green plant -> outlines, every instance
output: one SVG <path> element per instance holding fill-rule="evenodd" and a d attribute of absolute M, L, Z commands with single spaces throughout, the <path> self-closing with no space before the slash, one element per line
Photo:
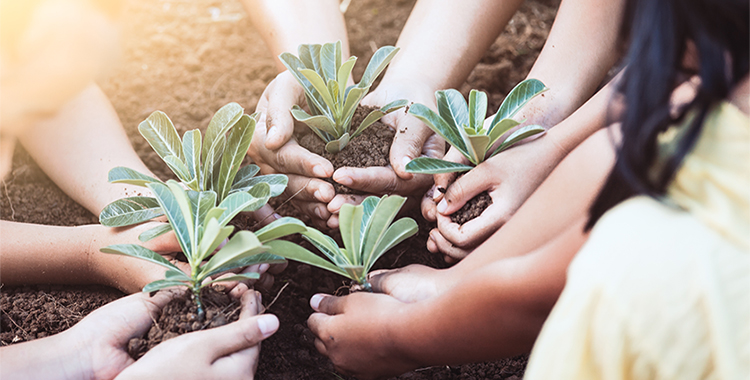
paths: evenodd
<path fill-rule="evenodd" d="M 490 124 L 486 128 L 484 122 L 487 110 L 487 94 L 473 89 L 470 93 L 468 106 L 461 93 L 453 89 L 436 91 L 438 114 L 422 104 L 413 104 L 408 112 L 420 119 L 470 161 L 475 166 L 526 138 L 544 132 L 543 128 L 537 125 L 531 125 L 520 128 L 509 136 L 492 152 L 492 148 L 502 135 L 521 123 L 511 118 L 529 101 L 548 89 L 541 81 L 534 79 L 527 79 L 517 85 L 507 96 Z M 406 170 L 412 173 L 433 174 L 468 171 L 474 167 L 472 166 L 426 157 L 420 157 L 414 159 L 406 165 Z"/>
<path fill-rule="evenodd" d="M 308 125 L 326 144 L 326 151 L 333 153 L 341 151 L 351 139 L 357 136 L 373 123 L 385 115 L 407 105 L 408 100 L 397 100 L 369 113 L 359 126 L 351 132 L 352 119 L 358 105 L 368 92 L 374 81 L 393 58 L 399 49 L 391 46 L 384 46 L 377 50 L 369 62 L 360 83 L 346 87 L 348 79 L 357 59 L 354 55 L 343 62 L 343 57 L 341 41 L 335 43 L 299 45 L 297 57 L 290 53 L 283 53 L 278 57 L 304 89 L 310 114 L 295 104 L 291 111 L 295 119 Z"/>
<path fill-rule="evenodd" d="M 272 241 L 267 244 L 274 253 L 289 259 L 298 261 L 322 268 L 349 278 L 366 289 L 372 290 L 367 280 L 367 275 L 375 261 L 391 248 L 417 232 L 418 226 L 412 218 L 402 218 L 391 224 L 393 220 L 405 201 L 403 197 L 386 195 L 381 198 L 370 196 L 357 206 L 346 204 L 341 207 L 339 216 L 340 230 L 345 249 L 340 248 L 334 239 L 309 226 L 300 234 L 328 258 L 330 262 L 304 248 L 290 242 L 279 240 Z"/>
<path fill-rule="evenodd" d="M 158 182 L 147 183 L 159 205 L 164 211 L 190 267 L 190 274 L 186 274 L 173 264 L 154 251 L 136 244 L 126 244 L 110 245 L 100 250 L 105 253 L 126 255 L 149 261 L 167 268 L 165 278 L 149 283 L 143 288 L 143 292 L 150 292 L 173 286 L 186 286 L 191 290 L 202 315 L 203 306 L 200 297 L 200 289 L 216 281 L 209 278 L 234 269 L 261 263 L 279 263 L 285 261 L 282 257 L 269 253 L 269 247 L 263 244 L 273 239 L 306 230 L 304 224 L 293 218 L 280 218 L 255 233 L 248 231 L 239 231 L 222 247 L 213 253 L 233 233 L 234 227 L 226 224 L 241 210 L 263 204 L 267 201 L 270 190 L 268 184 L 260 183 L 247 192 L 236 192 L 228 196 L 216 206 L 217 194 L 213 191 L 201 191 L 185 190 L 176 181 L 170 180 L 165 184 Z M 259 278 L 259 273 L 234 274 L 220 280 L 227 281 Z"/>
<path fill-rule="evenodd" d="M 203 140 L 199 129 L 188 131 L 180 138 L 176 129 L 167 115 L 160 111 L 155 111 L 139 125 L 139 131 L 159 156 L 175 174 L 186 188 L 195 191 L 213 191 L 216 195 L 216 203 L 220 203 L 232 194 L 251 191 L 258 184 L 264 183 L 270 187 L 270 197 L 277 196 L 283 192 L 288 180 L 285 175 L 279 174 L 255 176 L 259 171 L 259 167 L 255 165 L 247 165 L 240 168 L 241 163 L 249 147 L 255 128 L 256 114 L 248 116 L 237 103 L 229 103 L 220 109 L 213 117 L 209 124 Z M 100 223 L 106 226 L 115 227 L 127 226 L 147 221 L 164 213 L 154 197 L 137 196 L 116 200 L 105 207 L 100 215 Z M 116 167 L 109 171 L 108 180 L 112 183 L 125 183 L 140 186 L 146 186 L 151 183 L 164 183 L 159 180 L 125 167 Z M 141 240 L 146 241 L 170 230 L 167 225 L 142 234 Z M 266 203 L 249 206 L 243 211 L 254 211 L 263 206 Z"/>

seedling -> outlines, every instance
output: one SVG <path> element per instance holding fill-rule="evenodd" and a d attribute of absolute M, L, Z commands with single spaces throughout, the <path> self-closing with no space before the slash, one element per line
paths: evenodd
<path fill-rule="evenodd" d="M 534 79 L 527 79 L 517 85 L 507 96 L 490 124 L 486 128 L 484 122 L 487 110 L 487 94 L 481 91 L 471 90 L 468 106 L 461 93 L 453 89 L 437 91 L 436 97 L 439 114 L 421 104 L 413 104 L 408 112 L 417 117 L 469 160 L 473 166 L 426 157 L 415 158 L 406 165 L 406 170 L 411 173 L 434 174 L 468 171 L 485 160 L 509 148 L 515 144 L 528 137 L 544 132 L 544 128 L 537 125 L 525 126 L 512 133 L 493 151 L 493 147 L 500 137 L 514 127 L 522 123 L 511 118 L 529 101 L 548 89 L 541 81 Z"/>
<path fill-rule="evenodd" d="M 317 44 L 303 44 L 298 47 L 298 57 L 290 53 L 282 53 L 279 57 L 282 62 L 298 81 L 304 89 L 309 110 L 309 114 L 296 105 L 290 110 L 295 119 L 308 125 L 326 144 L 326 152 L 336 153 L 342 150 L 351 139 L 359 135 L 368 127 L 385 115 L 407 105 L 408 100 L 397 100 L 369 113 L 359 126 L 352 132 L 351 122 L 360 101 L 365 97 L 374 81 L 398 52 L 399 48 L 384 46 L 377 50 L 371 59 L 359 83 L 347 87 L 348 79 L 357 59 L 354 55 L 343 62 L 343 57 L 341 41 L 335 43 Z"/>
<path fill-rule="evenodd" d="M 197 129 L 186 132 L 181 140 L 170 118 L 162 111 L 155 111 L 139 125 L 139 132 L 180 180 L 185 188 L 196 192 L 211 191 L 216 195 L 216 205 L 236 193 L 250 192 L 257 185 L 263 183 L 269 186 L 271 198 L 280 194 L 285 190 L 288 179 L 282 174 L 255 176 L 259 171 L 259 166 L 249 165 L 240 168 L 241 163 L 249 147 L 255 128 L 256 114 L 248 116 L 237 103 L 229 103 L 220 109 L 211 120 L 206 131 L 206 136 L 202 139 L 201 132 Z M 143 222 L 165 214 L 154 197 L 135 196 L 116 200 L 105 207 L 100 215 L 100 223 L 106 226 L 115 227 L 127 226 Z M 146 186 L 151 183 L 164 183 L 159 180 L 125 167 L 116 167 L 109 171 L 108 180 L 112 183 L 126 183 L 139 186 Z M 166 225 L 155 230 L 146 231 L 140 237 L 142 241 L 146 241 L 170 230 Z M 243 211 L 254 211 L 266 204 L 254 203 L 252 207 L 248 207 Z"/>
<path fill-rule="evenodd" d="M 268 184 L 262 183 L 255 186 L 248 192 L 236 192 L 228 196 L 216 206 L 217 194 L 213 191 L 203 191 L 185 190 L 176 181 L 170 180 L 165 184 L 158 182 L 151 182 L 146 185 L 153 193 L 158 204 L 164 211 L 190 267 L 190 274 L 185 273 L 172 263 L 150 249 L 134 244 L 111 245 L 101 249 L 101 252 L 131 256 L 152 262 L 167 268 L 165 278 L 149 283 L 143 288 L 143 292 L 150 292 L 173 286 L 186 286 L 190 289 L 197 304 L 202 319 L 203 307 L 200 297 L 200 290 L 216 281 L 209 278 L 234 269 L 261 263 L 280 263 L 286 261 L 282 257 L 269 253 L 270 246 L 262 245 L 270 240 L 306 230 L 304 224 L 293 218 L 280 218 L 255 233 L 248 231 L 239 231 L 218 251 L 214 252 L 230 235 L 234 231 L 234 226 L 226 226 L 229 221 L 242 210 L 264 204 L 268 199 L 270 188 Z M 259 278 L 259 273 L 242 273 L 222 278 L 220 281 L 234 281 Z"/>
<path fill-rule="evenodd" d="M 372 196 L 365 199 L 363 203 L 357 206 L 346 204 L 341 207 L 339 215 L 340 231 L 345 248 L 340 248 L 334 239 L 309 226 L 300 234 L 327 257 L 330 261 L 324 259 L 308 250 L 290 242 L 279 240 L 272 241 L 267 244 L 275 254 L 334 272 L 350 279 L 364 289 L 371 291 L 371 286 L 367 280 L 367 276 L 373 264 L 388 250 L 417 232 L 418 226 L 412 218 L 402 218 L 391 224 L 393 220 L 405 201 L 404 197 L 387 195 L 380 198 Z"/>

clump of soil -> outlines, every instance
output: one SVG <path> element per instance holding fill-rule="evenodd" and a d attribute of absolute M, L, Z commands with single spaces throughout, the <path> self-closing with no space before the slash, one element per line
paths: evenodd
<path fill-rule="evenodd" d="M 379 166 L 387 166 L 389 162 L 390 147 L 395 135 L 395 131 L 381 121 L 377 121 L 371 125 L 362 133 L 350 141 L 342 151 L 334 154 L 328 153 L 325 149 L 325 142 L 309 129 L 298 138 L 298 143 L 303 147 L 329 160 L 332 164 L 335 170 L 341 167 L 354 167 L 361 168 Z M 356 110 L 352 120 L 352 133 L 370 112 L 379 108 L 359 105 Z M 337 193 L 342 194 L 365 194 L 340 184 L 328 178 Z"/>
<path fill-rule="evenodd" d="M 461 225 L 479 216 L 487 208 L 492 204 L 492 200 L 488 192 L 484 191 L 465 203 L 464 206 L 452 214 L 450 216 L 451 221 Z"/>
<path fill-rule="evenodd" d="M 186 290 L 182 295 L 173 299 L 165 306 L 156 322 L 143 337 L 130 339 L 128 346 L 128 353 L 132 358 L 137 359 L 143 356 L 146 352 L 162 342 L 189 332 L 222 326 L 239 319 L 241 304 L 236 300 L 232 299 L 225 293 L 210 287 L 202 288 L 201 297 L 205 311 L 205 316 L 204 320 L 199 319 L 197 306 L 190 292 Z"/>

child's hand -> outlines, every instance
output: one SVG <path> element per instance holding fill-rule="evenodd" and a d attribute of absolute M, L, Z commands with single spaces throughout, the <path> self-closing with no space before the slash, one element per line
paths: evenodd
<path fill-rule="evenodd" d="M 411 303 L 424 300 L 440 294 L 446 289 L 451 287 L 453 283 L 445 270 L 440 270 L 422 265 L 414 264 L 401 268 L 389 270 L 380 270 L 372 272 L 367 276 L 374 292 L 387 294 L 404 303 Z"/>
<path fill-rule="evenodd" d="M 278 328 L 280 321 L 272 314 L 259 315 L 262 307 L 259 293 L 247 290 L 242 296 L 242 309 L 239 321 L 217 328 L 186 334 L 161 343 L 123 371 L 116 379 L 207 379 L 211 378 L 232 379 L 253 379 L 257 367 L 261 341 L 273 334 Z"/>
<path fill-rule="evenodd" d="M 173 232 L 169 232 L 144 243 L 139 240 L 138 236 L 142 233 L 161 224 L 157 222 L 149 222 L 129 228 L 110 228 L 98 225 L 90 227 L 94 229 L 89 251 L 90 258 L 89 262 L 93 273 L 98 276 L 100 283 L 117 288 L 126 293 L 132 293 L 139 292 L 147 284 L 156 280 L 163 279 L 166 271 L 164 267 L 139 259 L 132 257 L 104 253 L 99 251 L 103 247 L 115 244 L 136 244 L 141 245 L 158 253 L 170 260 L 184 271 L 190 274 L 190 269 L 187 263 L 175 261 L 175 254 L 182 251 Z"/>
<path fill-rule="evenodd" d="M 455 175 L 435 175 L 435 187 L 447 189 L 444 195 L 439 191 L 433 190 L 434 199 L 423 199 L 422 208 L 423 215 L 429 220 L 437 220 L 438 228 L 431 231 L 426 247 L 432 252 L 442 252 L 447 262 L 453 262 L 463 258 L 507 222 L 516 211 L 544 180 L 564 156 L 564 152 L 547 138 L 543 137 L 500 153 L 479 165 L 454 182 L 450 182 Z M 461 225 L 452 222 L 449 215 L 457 211 L 468 201 L 483 191 L 487 191 L 492 199 L 492 203 L 480 216 Z M 457 154 L 452 147 L 445 159 L 455 158 Z"/>

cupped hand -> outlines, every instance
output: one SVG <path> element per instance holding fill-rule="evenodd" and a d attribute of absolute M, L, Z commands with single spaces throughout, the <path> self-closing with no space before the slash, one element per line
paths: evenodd
<path fill-rule="evenodd" d="M 408 305 L 388 295 L 363 292 L 359 292 L 342 297 L 319 294 L 314 295 L 309 303 L 316 312 L 310 316 L 307 322 L 308 326 L 316 337 L 315 346 L 320 353 L 329 357 L 338 372 L 362 379 L 372 379 L 396 375 L 419 367 L 419 364 L 394 349 L 391 339 L 394 335 L 389 333 L 395 320 L 399 320 L 399 315 Z"/>
<path fill-rule="evenodd" d="M 545 136 L 509 149 L 485 161 L 451 183 L 456 174 L 443 174 L 435 176 L 435 188 L 432 192 L 433 199 L 424 198 L 422 204 L 423 215 L 429 220 L 437 220 L 438 227 L 430 232 L 430 238 L 427 243 L 428 251 L 444 253 L 446 261 L 451 262 L 462 259 L 510 219 L 510 218 L 544 180 L 564 156 L 566 152 Z M 487 191 L 492 199 L 492 204 L 478 217 L 460 225 L 451 221 L 449 216 L 460 209 L 464 204 L 483 191 Z M 452 148 L 446 155 L 447 160 L 458 162 L 466 160 Z M 446 193 L 438 190 L 442 188 Z"/>
<path fill-rule="evenodd" d="M 273 334 L 278 328 L 280 321 L 272 314 L 258 315 L 262 310 L 259 292 L 247 291 L 242 296 L 242 310 L 238 321 L 221 327 L 186 334 L 169 340 L 158 345 L 137 361 L 121 372 L 117 379 L 164 379 L 168 378 L 181 379 L 253 379 L 257 366 L 261 341 Z"/>
<path fill-rule="evenodd" d="M 333 199 L 335 192 L 332 185 L 321 178 L 330 178 L 333 173 L 333 166 L 328 160 L 301 147 L 294 137 L 295 123 L 290 111 L 293 105 L 305 106 L 304 91 L 289 71 L 283 71 L 265 88 L 255 111 L 260 113 L 248 154 L 261 169 L 262 174 L 282 173 L 288 175 L 289 181 L 283 196 L 292 199 L 293 204 L 304 213 L 310 216 L 314 223 L 320 227 L 330 216 L 325 205 Z"/>

